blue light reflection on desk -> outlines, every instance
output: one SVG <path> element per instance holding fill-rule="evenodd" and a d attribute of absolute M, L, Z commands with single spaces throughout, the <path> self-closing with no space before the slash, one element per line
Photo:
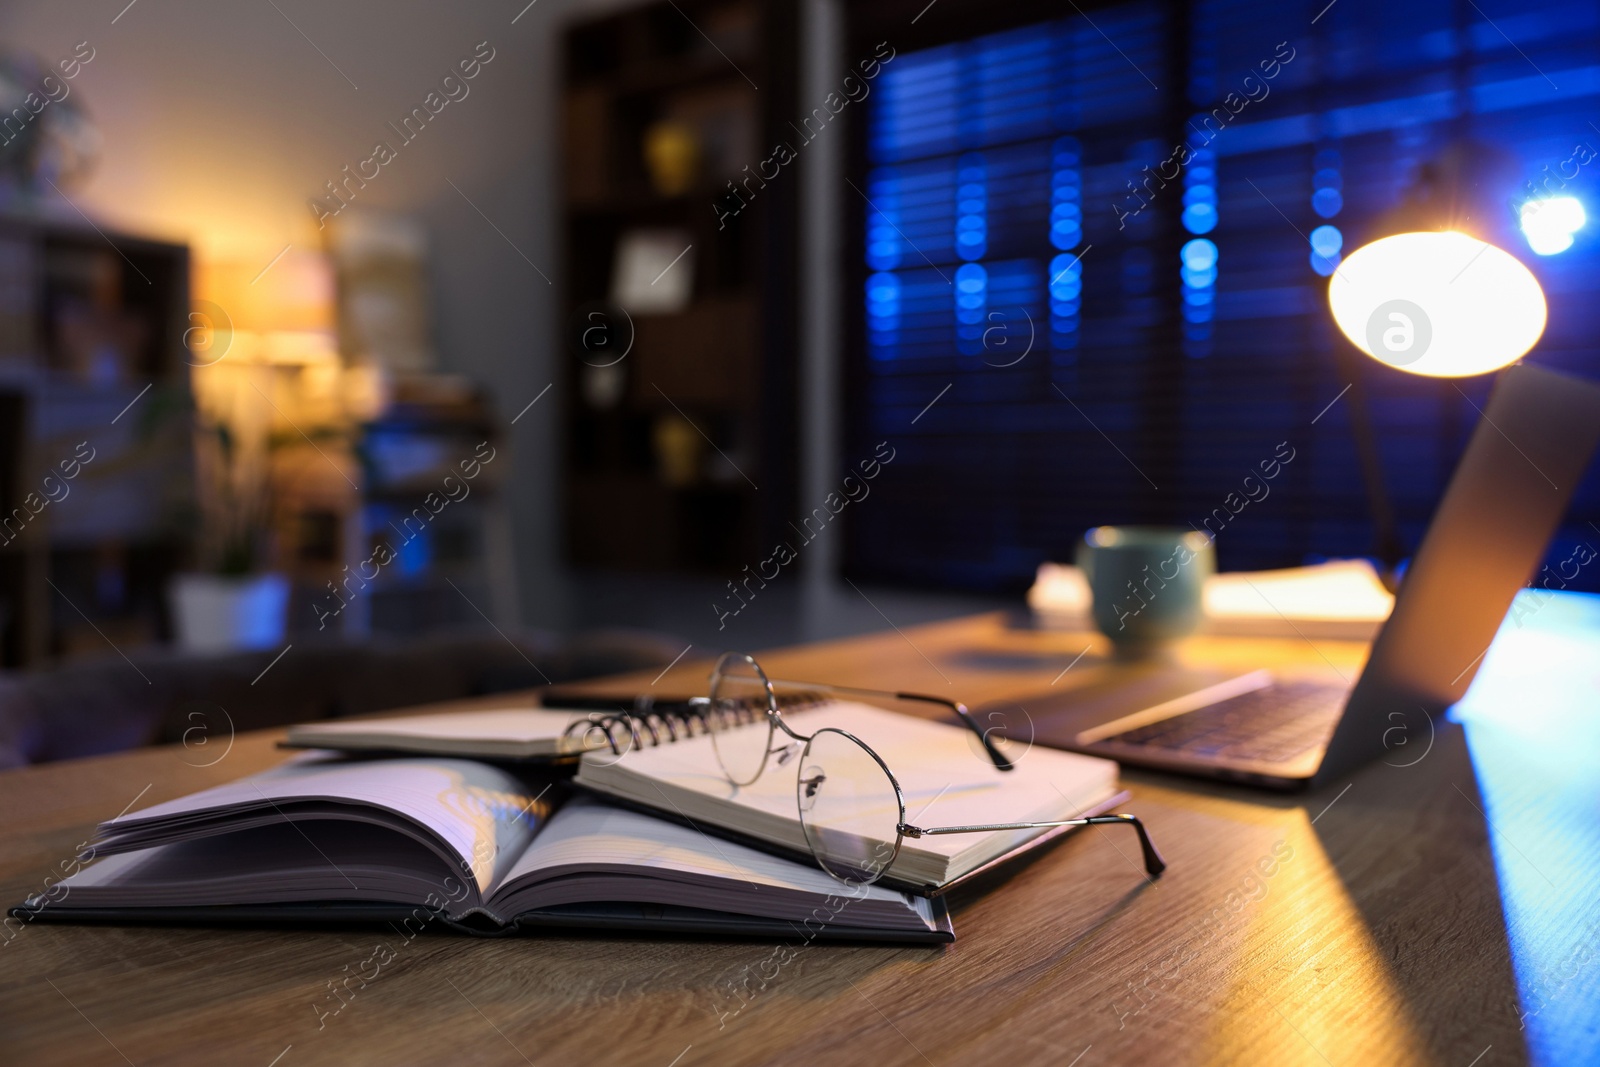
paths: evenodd
<path fill-rule="evenodd" d="M 1600 899 L 1591 878 L 1600 849 L 1600 595 L 1523 591 L 1498 633 L 1468 694 L 1449 714 L 1464 727 L 1483 807 L 1498 880 L 1529 1056 L 1536 1063 L 1591 1063 L 1600 1048 Z M 1459 785 L 1470 798 L 1470 782 Z"/>

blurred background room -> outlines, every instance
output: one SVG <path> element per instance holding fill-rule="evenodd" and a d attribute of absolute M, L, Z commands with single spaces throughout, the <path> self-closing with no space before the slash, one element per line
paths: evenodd
<path fill-rule="evenodd" d="M 1600 9 L 1568 0 L 1310 4 L 1315 31 L 1284 32 L 1251 0 L 980 4 L 971 0 L 575 0 L 216 5 L 190 0 L 11 0 L 0 19 L 0 764 L 23 764 L 178 739 L 198 714 L 244 729 L 481 694 L 1002 609 L 1026 626 L 1083 618 L 1085 587 L 1070 563 L 1085 529 L 1110 522 L 1208 530 L 1226 575 L 1355 560 L 1336 592 L 1368 634 L 1418 542 L 1494 379 L 1413 375 L 1362 355 L 1329 313 L 1328 288 L 1344 257 L 1375 238 L 1444 220 L 1495 241 L 1538 279 L 1549 317 L 1530 360 L 1591 378 L 1600 372 L 1596 227 Z M 1600 477 L 1591 471 L 1549 553 L 1566 589 L 1600 591 L 1600 567 L 1558 567 L 1600 540 Z"/>

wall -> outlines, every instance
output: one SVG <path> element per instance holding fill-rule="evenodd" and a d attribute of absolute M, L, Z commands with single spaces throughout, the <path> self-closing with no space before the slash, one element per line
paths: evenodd
<path fill-rule="evenodd" d="M 556 46 L 559 24 L 574 14 L 622 6 L 612 0 L 539 0 L 525 9 L 518 0 L 461 0 L 445 5 L 413 0 L 345 0 L 337 5 L 285 0 L 223 5 L 195 0 L 140 0 L 121 10 L 121 0 L 10 0 L 0 8 L 0 40 L 32 49 L 51 63 L 88 40 L 96 55 L 71 84 L 105 136 L 101 166 L 71 201 L 102 226 L 186 241 L 201 258 L 258 257 L 263 266 L 287 243 L 316 247 L 317 226 L 306 202 L 344 167 L 366 159 L 379 138 L 397 144 L 398 156 L 358 194 L 357 203 L 418 216 L 434 238 L 435 331 L 444 367 L 487 383 L 508 420 L 553 379 L 558 354 L 551 350 L 554 291 L 537 270 L 553 278 L 558 253 L 552 182 L 557 161 Z M 566 619 L 559 573 L 557 405 L 541 402 L 513 427 L 513 521 L 525 622 L 559 626 Z M 465 98 L 446 106 L 416 139 L 402 147 L 390 129 L 483 40 L 495 51 Z"/>

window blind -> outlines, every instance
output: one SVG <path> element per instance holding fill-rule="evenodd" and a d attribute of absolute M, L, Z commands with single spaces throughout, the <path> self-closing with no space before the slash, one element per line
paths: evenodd
<path fill-rule="evenodd" d="M 858 182 L 865 199 L 855 243 L 859 333 L 852 342 L 851 444 L 896 441 L 894 473 L 852 517 L 846 566 L 863 577 L 985 589 L 1025 586 L 1039 561 L 1070 559 L 1076 538 L 1094 523 L 1142 521 L 1213 529 L 1224 568 L 1269 567 L 1372 552 L 1375 538 L 1356 456 L 1347 386 L 1360 376 L 1405 548 L 1415 548 L 1493 379 L 1454 382 L 1405 376 L 1351 352 L 1326 311 L 1327 277 L 1351 249 L 1344 241 L 1394 206 L 1420 166 L 1459 143 L 1493 142 L 1515 159 L 1524 177 L 1496 194 L 1510 211 L 1553 171 L 1563 176 L 1559 193 L 1593 201 L 1600 159 L 1575 167 L 1574 147 L 1600 141 L 1587 119 L 1600 92 L 1600 13 L 1591 5 L 1536 0 L 1463 6 L 1442 0 L 1394 5 L 1365 0 L 1276 9 L 1243 0 L 1204 0 L 1189 5 L 1135 2 L 902 53 L 886 68 L 867 106 Z M 1512 248 L 1540 277 L 1552 312 L 1532 360 L 1600 378 L 1592 338 L 1600 324 L 1600 243 L 1593 223 L 1557 256 Z M 1600 476 L 1590 472 L 1551 553 L 1565 560 L 1576 540 L 1600 546 Z M 1293 454 L 1264 497 L 1220 526 L 1205 519 L 1285 443 Z M 1581 574 L 1572 588 L 1600 588 L 1600 575 Z"/>

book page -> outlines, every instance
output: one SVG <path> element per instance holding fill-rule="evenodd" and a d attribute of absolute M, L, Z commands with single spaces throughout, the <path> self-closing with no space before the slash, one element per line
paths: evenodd
<path fill-rule="evenodd" d="M 469 875 L 478 893 L 483 895 L 514 864 L 551 810 L 548 775 L 524 775 L 475 761 L 440 758 L 354 760 L 317 754 L 294 758 L 270 771 L 120 816 L 100 826 L 105 845 L 148 845 L 180 841 L 251 826 L 302 818 L 397 816 L 427 831 L 449 851 L 452 863 Z"/>
<path fill-rule="evenodd" d="M 228 833 L 166 844 L 100 858 L 59 883 L 59 896 L 40 899 L 35 906 L 70 910 L 78 908 L 144 908 L 281 904 L 308 901 L 350 901 L 419 904 L 443 908 L 460 902 L 466 892 L 457 867 L 444 861 L 430 848 L 382 827 L 349 820 L 312 819 L 291 824 L 283 821 Z"/>
<path fill-rule="evenodd" d="M 805 919 L 817 905 L 831 900 L 830 911 L 838 922 L 856 925 L 927 926 L 926 909 L 901 892 L 876 886 L 850 888 L 812 864 L 788 859 L 707 835 L 695 829 L 580 795 L 568 801 L 524 852 L 489 903 L 519 910 L 575 900 L 628 900 L 697 907 L 775 918 Z"/>

